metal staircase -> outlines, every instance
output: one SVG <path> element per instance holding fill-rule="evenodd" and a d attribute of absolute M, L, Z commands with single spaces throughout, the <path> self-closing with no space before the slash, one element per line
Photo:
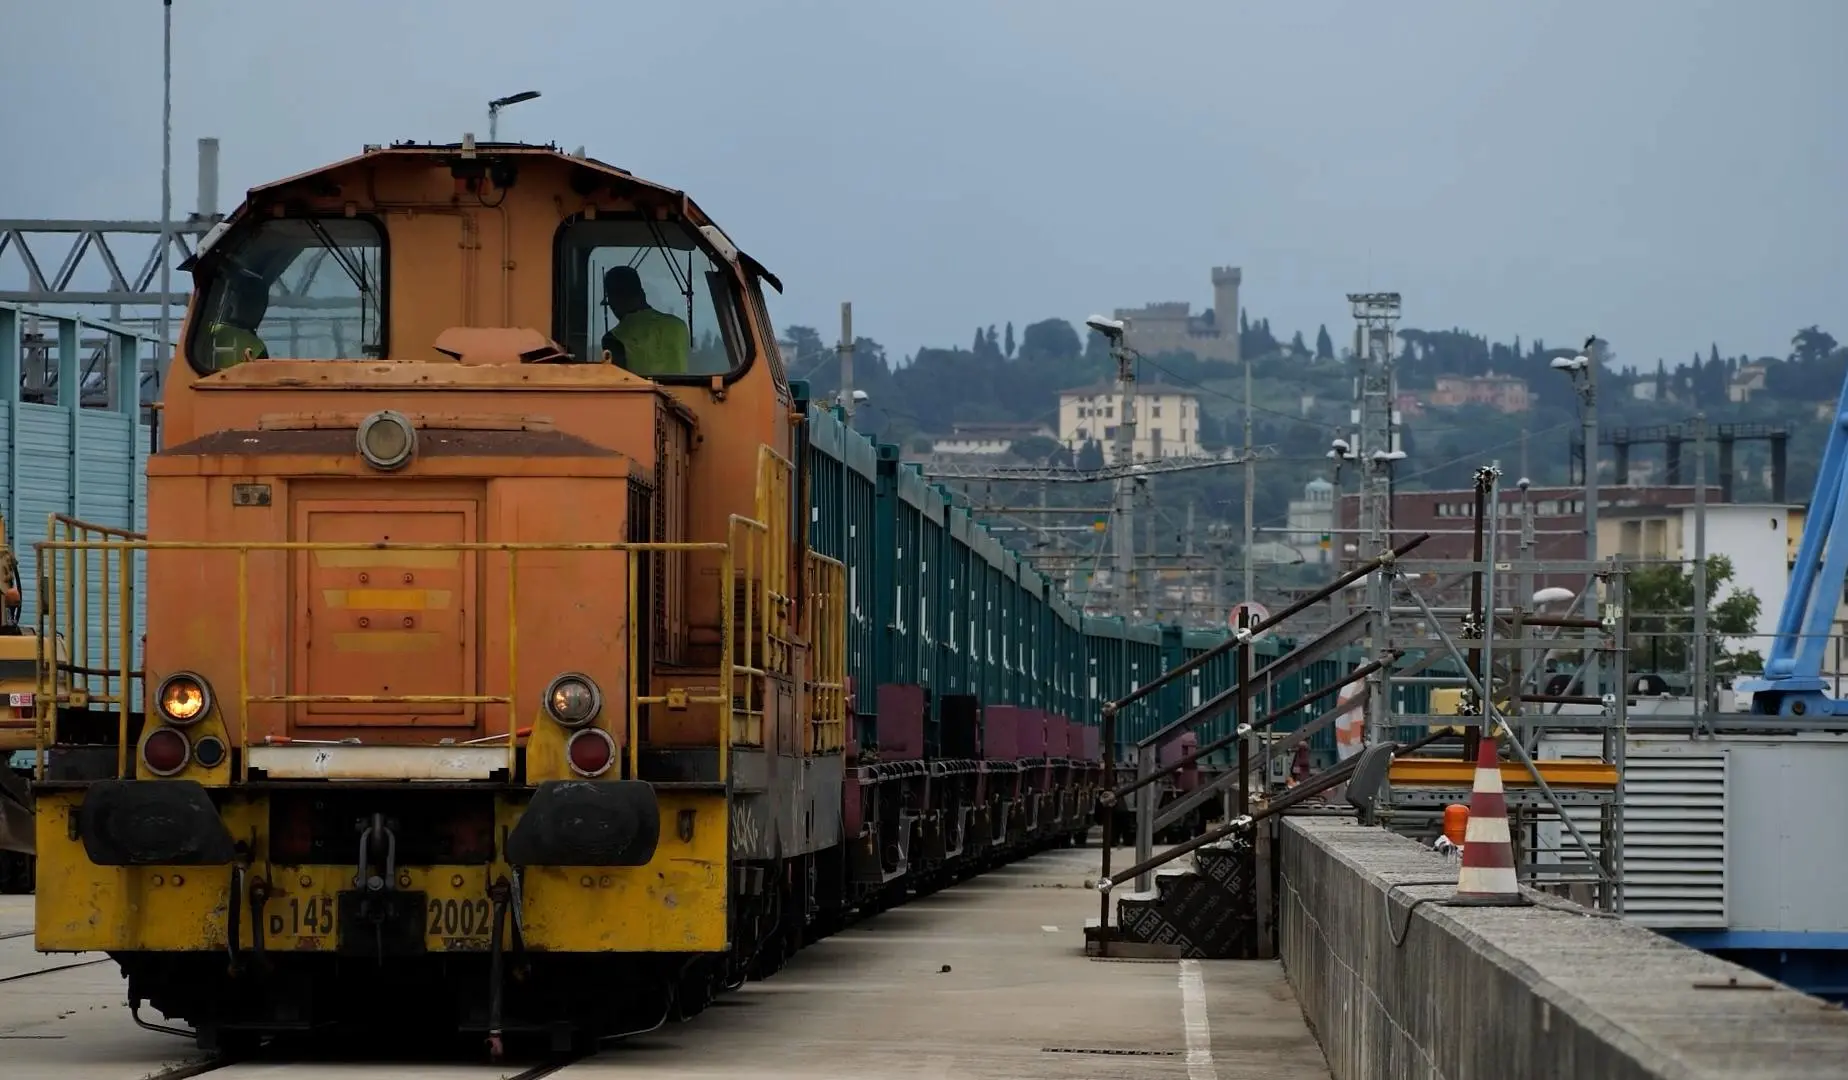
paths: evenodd
<path fill-rule="evenodd" d="M 1106 780 L 1116 783 L 1099 794 L 1103 833 L 1099 916 L 1085 928 L 1086 952 L 1094 956 L 1217 959 L 1261 958 L 1273 955 L 1270 909 L 1270 831 L 1262 823 L 1337 787 L 1347 786 L 1349 803 L 1365 816 L 1395 753 L 1421 748 L 1453 734 L 1437 731 L 1404 747 L 1389 741 L 1374 746 L 1273 797 L 1252 790 L 1255 735 L 1397 659 L 1392 651 L 1260 718 L 1255 714 L 1258 688 L 1347 646 L 1366 628 L 1366 611 L 1303 643 L 1257 672 L 1252 671 L 1252 646 L 1259 635 L 1398 559 L 1426 541 L 1422 534 L 1362 564 L 1263 621 L 1240 630 L 1232 640 L 1173 669 L 1103 709 L 1101 736 Z M 1117 759 L 1117 717 L 1121 711 L 1230 651 L 1235 653 L 1237 678 L 1233 686 L 1134 743 L 1134 776 L 1123 780 Z M 1158 784 L 1196 761 L 1236 743 L 1238 764 L 1186 799 L 1196 803 L 1220 795 L 1230 803 L 1225 823 L 1156 855 L 1152 847 L 1161 814 L 1172 820 L 1177 810 L 1162 810 Z M 1160 749 L 1234 708 L 1237 722 L 1231 733 L 1161 766 Z M 1137 863 L 1113 875 L 1110 863 L 1116 838 L 1115 809 L 1125 804 L 1135 807 Z M 1115 889 L 1131 881 L 1135 891 L 1114 896 Z"/>

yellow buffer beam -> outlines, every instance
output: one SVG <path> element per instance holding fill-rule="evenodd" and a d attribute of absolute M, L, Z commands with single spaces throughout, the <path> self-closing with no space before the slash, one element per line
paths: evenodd
<path fill-rule="evenodd" d="M 1455 787 L 1470 788 L 1473 784 L 1476 768 L 1473 762 L 1414 757 L 1393 760 L 1388 781 L 1395 786 L 1412 788 Z M 1536 761 L 1537 771 L 1550 787 L 1580 789 L 1593 788 L 1614 789 L 1618 782 L 1618 770 L 1614 765 L 1599 761 Z M 1535 786 L 1531 775 L 1523 764 L 1506 761 L 1499 766 L 1504 788 Z"/>

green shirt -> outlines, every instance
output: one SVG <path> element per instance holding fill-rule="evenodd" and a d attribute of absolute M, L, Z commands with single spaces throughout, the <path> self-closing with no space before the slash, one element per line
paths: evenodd
<path fill-rule="evenodd" d="M 687 374 L 689 335 L 686 324 L 678 317 L 648 308 L 643 308 L 621 317 L 617 326 L 603 334 L 602 348 L 611 353 L 619 365 L 639 375 L 647 376 Z"/>

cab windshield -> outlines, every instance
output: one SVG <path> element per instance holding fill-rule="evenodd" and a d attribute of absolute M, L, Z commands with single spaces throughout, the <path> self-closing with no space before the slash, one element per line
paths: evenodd
<path fill-rule="evenodd" d="M 267 359 L 360 360 L 384 356 L 384 236 L 377 222 L 363 217 L 302 217 L 271 219 L 228 233 L 204 258 L 202 271 L 209 275 L 202 290 L 187 352 L 190 364 L 203 375 L 250 361 Z"/>
<path fill-rule="evenodd" d="M 554 337 L 578 362 L 611 363 L 652 379 L 708 378 L 740 371 L 748 357 L 732 270 L 711 256 L 695 234 L 680 222 L 619 218 L 566 221 L 558 234 Z"/>

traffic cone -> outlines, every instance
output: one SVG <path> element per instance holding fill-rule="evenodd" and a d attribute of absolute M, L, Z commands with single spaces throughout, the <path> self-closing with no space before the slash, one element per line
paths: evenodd
<path fill-rule="evenodd" d="M 1479 744 L 1476 770 L 1470 800 L 1457 891 L 1447 903 L 1454 906 L 1526 906 L 1531 902 L 1521 893 L 1514 865 L 1511 836 L 1495 738 L 1485 733 Z"/>

